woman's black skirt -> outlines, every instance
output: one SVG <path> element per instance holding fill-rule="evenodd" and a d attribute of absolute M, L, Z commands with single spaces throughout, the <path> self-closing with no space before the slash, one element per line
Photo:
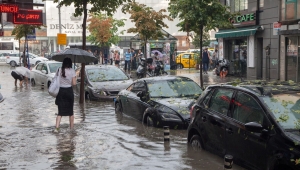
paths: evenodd
<path fill-rule="evenodd" d="M 58 104 L 58 115 L 61 116 L 72 116 L 73 114 L 74 99 L 74 95 L 72 87 L 65 88 L 61 87 L 60 86 L 59 92 L 56 98 L 55 103 L 57 106 Z"/>

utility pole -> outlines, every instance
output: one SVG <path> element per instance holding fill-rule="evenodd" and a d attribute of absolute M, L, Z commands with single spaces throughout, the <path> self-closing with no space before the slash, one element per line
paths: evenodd
<path fill-rule="evenodd" d="M 60 7 L 61 9 L 60 1 L 61 0 L 58 1 L 58 5 L 57 8 L 58 6 L 59 20 L 59 33 L 61 33 L 61 12 Z M 61 45 L 59 45 L 59 52 L 61 49 Z"/>

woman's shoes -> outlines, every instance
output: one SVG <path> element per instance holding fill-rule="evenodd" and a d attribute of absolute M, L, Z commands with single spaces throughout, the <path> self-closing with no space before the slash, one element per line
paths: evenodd
<path fill-rule="evenodd" d="M 59 133 L 60 128 L 59 130 L 59 128 L 55 128 L 53 131 L 53 133 Z"/>

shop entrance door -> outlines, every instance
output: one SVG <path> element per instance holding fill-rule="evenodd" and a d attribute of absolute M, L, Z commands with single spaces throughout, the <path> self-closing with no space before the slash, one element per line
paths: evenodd
<path fill-rule="evenodd" d="M 300 37 L 286 37 L 286 73 L 287 81 L 291 80 L 295 82 L 299 82 L 300 80 L 300 69 L 299 67 L 300 63 L 299 58 L 299 54 L 298 52 L 300 49 L 298 46 L 299 39 Z"/>

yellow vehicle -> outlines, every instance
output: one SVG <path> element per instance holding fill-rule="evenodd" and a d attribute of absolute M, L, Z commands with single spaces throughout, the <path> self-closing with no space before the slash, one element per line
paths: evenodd
<path fill-rule="evenodd" d="M 197 63 L 197 58 L 199 58 L 199 54 L 195 53 L 184 53 L 177 55 L 176 59 L 177 69 L 188 68 L 194 68 L 196 63 Z"/>

